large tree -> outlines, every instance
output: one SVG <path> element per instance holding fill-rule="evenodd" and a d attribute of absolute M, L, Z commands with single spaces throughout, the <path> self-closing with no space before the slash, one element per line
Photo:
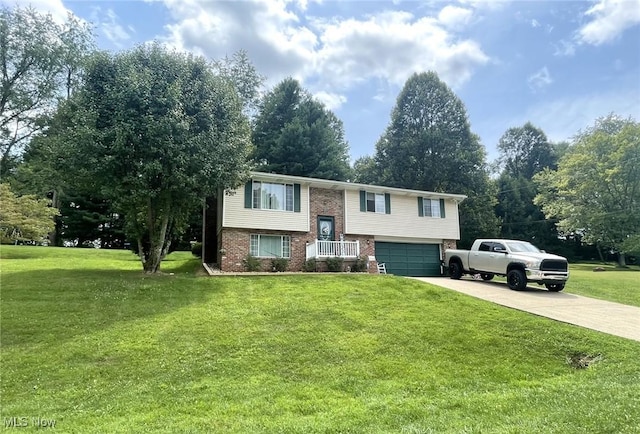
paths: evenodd
<path fill-rule="evenodd" d="M 349 149 L 344 137 L 343 123 L 329 110 L 316 100 L 292 78 L 287 78 L 266 94 L 261 103 L 254 127 L 253 136 L 255 151 L 253 156 L 260 170 L 285 174 L 339 180 L 348 180 L 351 172 L 349 164 Z"/>
<path fill-rule="evenodd" d="M 145 273 L 159 272 L 160 263 L 170 249 L 171 241 L 184 230 L 193 209 L 201 205 L 204 197 L 215 194 L 219 189 L 234 188 L 244 182 L 248 173 L 247 157 L 250 147 L 250 135 L 248 121 L 242 113 L 242 104 L 235 90 L 228 81 L 214 74 L 210 64 L 200 57 L 169 51 L 158 44 L 150 44 L 116 54 L 99 53 L 88 62 L 82 86 L 71 98 L 74 116 L 65 134 L 68 151 L 67 163 L 85 184 L 90 186 L 112 202 L 116 211 L 125 215 L 127 235 L 136 242 Z"/>
<path fill-rule="evenodd" d="M 485 160 L 485 151 L 477 136 L 471 132 L 464 104 L 434 72 L 413 74 L 405 84 L 392 111 L 390 123 L 376 145 L 375 163 L 382 185 L 439 192 L 459 193 L 469 195 L 460 207 L 460 221 L 462 233 L 461 246 L 469 245 L 475 237 L 496 235 L 499 227 L 493 209 L 495 202 L 495 189 L 489 178 Z"/>
<path fill-rule="evenodd" d="M 71 15 L 64 24 L 57 24 L 50 15 L 43 15 L 31 8 L 10 7 L 2 6 L 0 10 L 0 68 L 1 72 L 0 97 L 0 176 L 5 177 L 16 162 L 22 148 L 36 134 L 46 128 L 48 116 L 54 111 L 60 98 L 70 95 L 76 82 L 84 55 L 92 48 L 93 42 L 90 27 Z"/>
<path fill-rule="evenodd" d="M 540 193 L 536 198 L 536 203 L 541 205 L 546 215 L 560 219 L 559 226 L 564 232 L 581 234 L 584 241 L 619 252 L 619 265 L 625 265 L 624 254 L 637 250 L 637 240 L 640 234 L 640 124 L 630 119 L 622 119 L 614 115 L 596 120 L 594 126 L 576 135 L 573 143 L 559 162 L 556 171 L 547 169 L 534 177 Z"/>
<path fill-rule="evenodd" d="M 521 176 L 530 179 L 537 173 L 546 168 L 555 168 L 556 160 L 553 147 L 548 140 L 544 132 L 539 128 L 528 122 L 523 126 L 519 127 L 509 128 L 499 140 L 498 147 L 500 154 L 499 160 L 504 169 L 503 172 L 513 177 Z"/>
<path fill-rule="evenodd" d="M 533 242 L 540 247 L 549 250 L 557 250 L 559 243 L 558 236 L 554 221 L 546 219 L 540 207 L 533 202 L 538 190 L 532 180 L 533 176 L 546 168 L 555 169 L 557 161 L 553 146 L 548 140 L 544 132 L 528 122 L 523 126 L 508 129 L 500 139 L 498 145 L 500 153 L 499 162 L 503 169 L 498 181 L 498 203 L 496 207 L 496 213 L 501 221 L 501 235 L 506 238 L 512 238 L 525 240 Z"/>

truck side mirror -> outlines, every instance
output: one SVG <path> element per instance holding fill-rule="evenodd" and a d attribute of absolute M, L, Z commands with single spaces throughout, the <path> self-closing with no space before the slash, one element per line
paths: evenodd
<path fill-rule="evenodd" d="M 507 251 L 504 247 L 500 246 L 495 246 L 493 249 L 494 252 L 505 253 L 507 253 Z"/>

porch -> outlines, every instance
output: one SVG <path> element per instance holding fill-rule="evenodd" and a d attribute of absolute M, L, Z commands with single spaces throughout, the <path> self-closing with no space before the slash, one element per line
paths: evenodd
<path fill-rule="evenodd" d="M 339 257 L 344 258 L 357 258 L 360 254 L 360 245 L 359 241 L 337 241 L 315 240 L 315 241 L 306 245 L 306 259 L 319 258 Z"/>

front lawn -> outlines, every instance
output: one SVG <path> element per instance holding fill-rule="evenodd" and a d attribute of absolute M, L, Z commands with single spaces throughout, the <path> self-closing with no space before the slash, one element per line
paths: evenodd
<path fill-rule="evenodd" d="M 640 307 L 640 268 L 637 266 L 632 266 L 626 269 L 621 269 L 609 264 L 578 263 L 576 264 L 570 264 L 570 277 L 568 282 L 564 291 L 580 295 L 612 301 L 624 304 Z M 594 271 L 595 268 L 604 271 Z"/>
<path fill-rule="evenodd" d="M 529 433 L 640 432 L 640 343 L 560 323 L 502 307 L 410 279 L 387 276 L 347 275 L 284 275 L 244 277 L 194 277 L 197 264 L 188 253 L 172 254 L 163 268 L 167 274 L 155 277 L 144 276 L 135 257 L 130 252 L 13 246 L 2 246 L 1 341 L 1 405 L 3 424 L 13 417 L 26 417 L 33 430 L 32 418 L 55 420 L 57 432 L 282 432 L 427 433 L 436 432 Z M 593 365 L 581 370 L 576 355 L 593 359 Z"/>

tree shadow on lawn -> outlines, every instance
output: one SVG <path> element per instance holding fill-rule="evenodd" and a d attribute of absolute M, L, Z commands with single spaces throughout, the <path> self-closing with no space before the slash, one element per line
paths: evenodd
<path fill-rule="evenodd" d="M 76 336 L 105 329 L 118 322 L 132 321 L 147 317 L 166 314 L 190 305 L 204 302 L 214 293 L 219 291 L 213 279 L 194 278 L 193 275 L 145 275 L 140 271 L 86 269 L 80 270 L 57 269 L 51 270 L 12 272 L 2 276 L 2 327 L 0 332 L 2 347 L 29 344 L 56 343 L 72 339 Z M 188 270 L 189 265 L 185 264 L 174 271 Z"/>

